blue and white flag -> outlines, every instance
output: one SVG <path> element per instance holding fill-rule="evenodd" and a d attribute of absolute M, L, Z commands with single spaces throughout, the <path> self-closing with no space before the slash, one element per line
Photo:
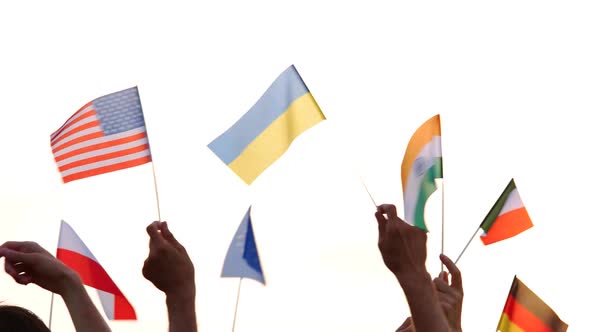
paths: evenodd
<path fill-rule="evenodd" d="M 260 262 L 255 240 L 250 213 L 251 209 L 250 206 L 247 212 L 239 226 L 229 247 L 223 266 L 221 277 L 235 277 L 255 279 L 265 285 L 265 279 Z"/>

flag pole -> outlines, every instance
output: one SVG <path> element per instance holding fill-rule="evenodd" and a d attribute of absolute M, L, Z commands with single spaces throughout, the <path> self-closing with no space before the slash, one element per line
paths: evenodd
<path fill-rule="evenodd" d="M 152 158 L 152 162 L 151 160 L 153 177 L 154 182 L 155 194 L 157 206 L 158 221 L 161 221 L 160 207 L 158 190 L 156 178 L 155 166 L 154 165 L 153 156 Z"/>
<path fill-rule="evenodd" d="M 51 330 L 52 320 L 52 316 L 54 300 L 54 294 L 52 291 L 51 297 L 51 301 L 49 317 L 48 326 L 49 330 Z"/>
<path fill-rule="evenodd" d="M 359 176 L 360 180 L 364 187 L 367 193 L 371 199 L 376 208 L 379 206 L 376 203 L 376 202 L 370 193 L 365 183 L 360 175 Z"/>
<path fill-rule="evenodd" d="M 161 221 L 160 206 L 159 201 L 159 197 L 157 185 L 155 168 L 154 163 L 153 156 L 151 153 L 151 146 L 150 148 L 150 154 L 151 158 L 152 170 L 154 182 L 155 194 L 157 207 L 158 221 Z M 145 120 L 145 115 L 144 118 L 144 126 L 147 134 L 147 124 Z M 139 90 L 136 85 L 139 100 L 141 100 L 140 96 L 139 95 Z M 142 112 L 143 114 L 143 106 L 141 106 Z"/>
<path fill-rule="evenodd" d="M 441 160 L 441 254 L 445 255 L 444 254 L 444 232 L 445 228 L 444 217 L 445 213 L 444 212 L 444 205 L 445 207 L 444 200 L 444 169 L 442 159 Z M 440 114 L 439 116 L 439 129 L 441 133 L 441 138 L 442 136 L 442 129 L 440 123 Z M 444 266 L 442 260 L 440 264 L 441 268 L 441 274 L 444 270 Z M 440 146 L 441 152 L 441 156 L 443 155 L 442 152 L 442 138 L 441 141 Z"/>
<path fill-rule="evenodd" d="M 480 228 L 481 227 L 478 227 L 470 239 L 467 244 L 463 249 L 459 255 L 455 262 L 455 264 L 458 264 L 458 262 L 466 250 L 467 248 L 470 244 L 477 234 Z"/>
<path fill-rule="evenodd" d="M 444 215 L 444 205 L 445 207 L 444 200 L 444 180 L 442 180 L 441 183 L 441 193 L 442 197 L 441 202 L 441 254 L 444 254 L 444 232 L 445 228 Z M 441 273 L 444 269 L 444 266 L 441 260 Z"/>
<path fill-rule="evenodd" d="M 236 303 L 235 307 L 233 323 L 232 328 L 232 332 L 236 331 L 235 330 L 235 326 L 237 314 L 238 307 L 240 295 L 242 280 L 243 279 L 241 276 L 239 283 L 239 284 Z"/>

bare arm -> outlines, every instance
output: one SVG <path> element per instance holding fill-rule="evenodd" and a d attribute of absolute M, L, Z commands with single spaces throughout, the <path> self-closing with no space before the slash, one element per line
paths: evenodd
<path fill-rule="evenodd" d="M 76 278 L 71 281 L 60 295 L 61 295 L 67 307 L 77 332 L 90 331 L 96 332 L 103 331 L 111 331 L 111 330 L 91 300 L 84 286 L 76 274 Z"/>
<path fill-rule="evenodd" d="M 462 278 L 460 270 L 457 267 L 448 257 L 441 253 L 440 258 L 443 263 L 448 269 L 453 280 L 449 283 L 448 274 L 445 270 L 439 276 L 433 280 L 433 284 L 436 290 L 439 302 L 444 314 L 445 314 L 450 330 L 454 332 L 462 332 L 461 319 L 463 295 Z M 411 317 L 408 317 L 396 331 L 397 332 L 415 332 Z"/>
<path fill-rule="evenodd" d="M 12 276 L 17 283 L 25 285 L 34 283 L 47 290 L 61 295 L 67 307 L 76 330 L 82 332 L 98 332 L 111 331 L 109 327 L 91 300 L 78 274 L 58 260 L 35 242 L 7 242 L 0 247 L 0 257 L 5 257 L 5 271 Z"/>
<path fill-rule="evenodd" d="M 436 292 L 425 266 L 426 256 L 426 233 L 418 228 L 407 224 L 397 216 L 395 205 L 381 205 L 375 214 L 379 227 L 379 247 L 385 264 L 395 275 L 403 290 L 409 305 L 412 316 L 413 325 L 416 332 L 450 332 L 449 326 L 439 303 Z"/>
<path fill-rule="evenodd" d="M 426 271 L 410 275 L 398 276 L 398 280 L 403 290 L 409 305 L 414 327 L 416 332 L 429 331 L 451 331 L 448 327 L 446 319 L 441 309 L 430 275 Z"/>
<path fill-rule="evenodd" d="M 149 247 L 150 251 L 148 258 L 144 261 L 143 276 L 150 281 L 159 289 L 165 293 L 168 313 L 170 332 L 197 332 L 196 309 L 195 301 L 196 293 L 194 266 L 184 247 L 176 240 L 168 228 L 167 223 L 157 221 L 147 226 L 147 232 L 150 237 Z"/>

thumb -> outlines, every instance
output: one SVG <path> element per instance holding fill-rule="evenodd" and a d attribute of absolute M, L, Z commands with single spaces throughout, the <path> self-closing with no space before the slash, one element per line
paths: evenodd
<path fill-rule="evenodd" d="M 154 240 L 159 240 L 163 237 L 160 231 L 161 227 L 161 222 L 157 221 L 155 221 L 146 227 L 146 231 L 151 239 Z"/>
<path fill-rule="evenodd" d="M 167 222 L 163 222 L 162 225 L 161 232 L 164 238 L 169 241 L 178 246 L 180 244 L 176 239 L 170 230 L 169 230 Z"/>
<path fill-rule="evenodd" d="M 378 211 L 378 212 L 375 213 L 375 217 L 376 217 L 378 223 L 378 227 L 379 235 L 381 235 L 385 233 L 387 222 L 387 220 L 382 213 Z"/>

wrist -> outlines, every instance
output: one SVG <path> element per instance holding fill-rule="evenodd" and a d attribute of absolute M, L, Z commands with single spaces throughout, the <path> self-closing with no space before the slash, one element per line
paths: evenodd
<path fill-rule="evenodd" d="M 56 292 L 61 295 L 65 303 L 85 292 L 84 286 L 78 274 L 72 271 L 71 273 L 64 274 L 60 287 Z"/>
<path fill-rule="evenodd" d="M 412 285 L 421 285 L 426 283 L 430 284 L 432 283 L 432 279 L 430 275 L 424 267 L 423 269 L 417 269 L 409 271 L 406 271 L 395 273 L 396 278 L 402 287 L 405 285 L 411 286 Z"/>
<path fill-rule="evenodd" d="M 425 291 L 435 293 L 430 274 L 425 270 L 424 271 L 408 273 L 398 274 L 396 276 L 399 283 L 402 289 L 407 296 L 413 293 L 424 293 Z"/>
<path fill-rule="evenodd" d="M 58 278 L 58 284 L 55 292 L 63 296 L 71 293 L 83 288 L 83 284 L 81 279 L 79 275 L 75 271 L 67 269 L 69 270 L 64 271 L 62 275 Z"/>
<path fill-rule="evenodd" d="M 186 305 L 192 303 L 194 304 L 196 296 L 196 289 L 194 284 L 190 285 L 180 286 L 172 290 L 165 292 L 166 296 L 166 303 L 171 304 Z"/>

